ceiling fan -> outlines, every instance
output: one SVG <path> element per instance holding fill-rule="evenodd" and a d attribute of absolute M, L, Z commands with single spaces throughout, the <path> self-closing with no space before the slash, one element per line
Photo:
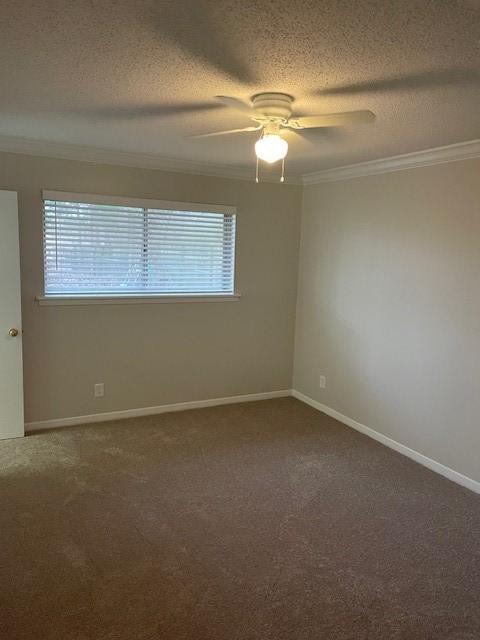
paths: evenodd
<path fill-rule="evenodd" d="M 292 106 L 294 98 L 287 94 L 270 92 L 257 94 L 253 97 L 250 105 L 235 98 L 224 96 L 216 96 L 217 100 L 225 106 L 233 108 L 241 112 L 256 124 L 252 126 L 230 130 L 211 132 L 194 136 L 196 138 L 203 138 L 240 133 L 255 132 L 260 132 L 260 136 L 255 145 L 255 150 L 257 161 L 256 179 L 258 183 L 258 161 L 262 160 L 270 164 L 282 160 L 281 182 L 284 182 L 284 161 L 288 151 L 288 143 L 282 136 L 282 130 L 287 129 L 295 131 L 314 128 L 346 126 L 364 123 L 372 123 L 375 119 L 375 114 L 368 110 L 363 110 L 302 117 L 292 117 Z"/>
<path fill-rule="evenodd" d="M 370 111 L 358 111 L 303 117 L 292 114 L 293 97 L 289 94 L 268 92 L 255 95 L 249 103 L 228 96 L 217 96 L 216 100 L 167 102 L 140 104 L 117 104 L 81 112 L 82 116 L 135 119 L 156 118 L 173 115 L 215 111 L 224 107 L 234 108 L 252 121 L 251 125 L 238 129 L 201 134 L 198 138 L 250 132 L 260 134 L 254 148 L 258 158 L 271 163 L 285 159 L 289 146 L 282 134 L 289 130 L 289 136 L 301 133 L 302 129 L 345 126 L 374 121 L 375 115 Z M 180 48 L 191 58 L 212 69 L 222 83 L 227 78 L 238 86 L 262 88 L 267 80 L 259 73 L 264 57 L 258 59 L 254 68 L 235 45 L 235 39 L 220 26 L 227 27 L 230 21 L 222 19 L 224 14 L 231 13 L 228 3 L 219 3 L 212 0 L 197 0 L 193 3 L 180 0 L 167 0 L 156 4 L 152 26 L 161 38 Z M 330 84 L 328 69 L 323 70 L 324 86 L 316 89 L 305 89 L 305 96 L 353 97 L 358 95 L 362 97 L 400 91 L 425 91 L 443 87 L 478 87 L 480 82 L 480 69 L 476 66 L 421 69 L 413 69 L 405 73 L 376 77 L 358 78 L 354 74 L 341 84 Z M 256 2 L 260 21 L 270 22 L 275 3 Z M 466 4 L 478 6 L 480 0 L 462 0 Z M 282 42 L 277 39 L 274 46 L 282 47 Z M 283 59 L 283 47 L 279 51 L 279 60 Z"/>

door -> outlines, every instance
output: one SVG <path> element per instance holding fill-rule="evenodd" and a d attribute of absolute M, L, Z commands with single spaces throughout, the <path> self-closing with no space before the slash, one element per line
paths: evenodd
<path fill-rule="evenodd" d="M 22 341 L 21 318 L 19 250 L 18 228 L 17 193 L 8 191 L 0 191 L 0 439 L 24 436 L 23 383 L 22 360 Z"/>

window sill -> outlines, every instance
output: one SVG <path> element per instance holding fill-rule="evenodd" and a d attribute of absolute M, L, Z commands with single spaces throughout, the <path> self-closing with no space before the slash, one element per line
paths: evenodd
<path fill-rule="evenodd" d="M 44 296 L 37 296 L 35 299 L 38 304 L 42 306 L 63 306 L 86 305 L 150 304 L 165 303 L 199 303 L 222 302 L 234 302 L 239 301 L 241 294 L 235 293 L 233 294 L 199 294 L 177 295 L 103 295 L 89 295 L 67 296 L 54 295 Z"/>

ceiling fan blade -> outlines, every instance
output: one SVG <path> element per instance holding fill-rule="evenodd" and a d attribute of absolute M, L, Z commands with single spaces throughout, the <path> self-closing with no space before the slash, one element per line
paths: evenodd
<path fill-rule="evenodd" d="M 213 137 L 231 134 L 237 133 L 250 132 L 258 131 L 262 126 L 251 126 L 242 128 L 229 130 L 214 132 L 202 134 L 192 136 L 190 137 L 197 138 L 202 138 Z"/>
<path fill-rule="evenodd" d="M 289 144 L 294 144 L 300 148 L 309 149 L 315 146 L 313 140 L 303 133 L 304 130 L 300 129 L 282 129 L 282 136 L 286 139 Z"/>
<path fill-rule="evenodd" d="M 104 118 L 115 118 L 132 119 L 139 118 L 158 117 L 216 110 L 222 108 L 222 105 L 218 103 L 199 102 L 193 103 L 163 103 L 144 105 L 122 105 L 98 108 L 92 110 L 84 114 L 89 116 L 93 115 Z"/>
<path fill-rule="evenodd" d="M 254 109 L 248 104 L 236 98 L 227 96 L 215 96 L 218 101 L 224 106 L 234 109 L 242 113 L 249 115 L 251 115 L 255 113 Z"/>
<path fill-rule="evenodd" d="M 337 142 L 343 138 L 339 128 L 329 127 L 321 127 L 323 128 L 282 129 L 282 136 L 286 138 L 289 143 L 291 139 L 292 142 L 302 144 L 305 148 L 318 146 L 319 143 L 327 142 L 330 143 Z"/>
<path fill-rule="evenodd" d="M 302 117 L 293 119 L 294 127 L 297 123 L 300 128 L 333 127 L 344 126 L 365 123 L 370 123 L 375 120 L 375 116 L 372 111 L 365 110 L 361 111 L 357 111 Z"/>
<path fill-rule="evenodd" d="M 316 95 L 350 95 L 373 92 L 383 92 L 395 90 L 406 90 L 427 89 L 437 87 L 454 86 L 480 83 L 480 69 L 476 68 L 467 68 L 463 69 L 448 69 L 427 71 L 415 74 L 407 74 L 388 78 L 368 80 L 355 83 L 346 84 L 317 91 Z"/>

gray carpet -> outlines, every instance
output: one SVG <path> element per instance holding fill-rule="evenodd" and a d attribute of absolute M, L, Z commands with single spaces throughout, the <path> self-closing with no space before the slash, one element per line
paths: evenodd
<path fill-rule="evenodd" d="M 480 497 L 458 486 L 293 399 L 285 399 L 212 408 L 97 425 L 60 429 L 0 443 L 1 572 L 0 577 L 0 637 L 4 640 L 367 640 L 478 640 L 480 636 Z"/>

